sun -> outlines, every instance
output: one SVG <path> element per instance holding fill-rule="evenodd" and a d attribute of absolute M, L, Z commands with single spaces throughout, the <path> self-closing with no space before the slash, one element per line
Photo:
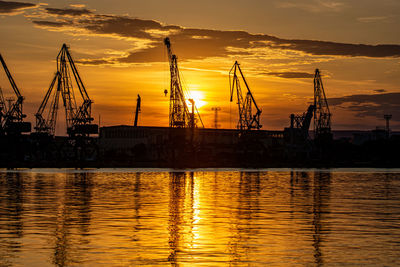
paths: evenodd
<path fill-rule="evenodd" d="M 195 107 L 196 106 L 198 110 L 208 102 L 204 101 L 204 96 L 202 92 L 198 91 L 190 91 L 189 95 L 188 95 L 187 99 L 193 99 L 195 103 Z M 186 100 L 188 106 L 192 106 L 191 105 L 190 101 Z"/>

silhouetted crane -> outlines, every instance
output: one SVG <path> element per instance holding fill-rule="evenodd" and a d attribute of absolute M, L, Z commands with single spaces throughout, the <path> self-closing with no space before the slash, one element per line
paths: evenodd
<path fill-rule="evenodd" d="M 40 133 L 46 133 L 54 137 L 57 117 L 58 105 L 60 96 L 63 101 L 63 105 L 65 109 L 67 132 L 70 137 L 79 136 L 87 136 L 98 133 L 98 125 L 92 123 L 93 119 L 91 116 L 91 105 L 93 102 L 89 97 L 87 92 L 66 44 L 64 44 L 57 56 L 57 71 L 43 100 L 35 116 L 36 118 L 36 131 Z M 82 103 L 79 107 L 76 102 L 73 81 L 75 81 L 75 84 L 82 98 Z M 48 110 L 47 116 L 43 117 L 50 98 L 52 99 Z"/>
<path fill-rule="evenodd" d="M 315 138 L 317 139 L 323 136 L 331 136 L 331 115 L 328 104 L 323 85 L 319 70 L 317 69 L 315 70 L 314 85 L 314 107 L 315 105 L 314 114 L 314 124 Z"/>
<path fill-rule="evenodd" d="M 238 129 L 243 130 L 259 129 L 263 126 L 260 123 L 260 117 L 261 111 L 258 107 L 240 67 L 239 63 L 236 60 L 229 73 L 230 89 L 230 102 L 234 101 L 233 100 L 233 96 L 236 90 L 237 97 L 237 101 L 239 116 L 237 127 Z M 247 96 L 243 97 L 241 87 L 240 80 L 237 72 L 239 72 L 246 87 L 247 91 L 246 95 Z M 255 114 L 253 114 L 253 105 L 255 109 Z"/>
<path fill-rule="evenodd" d="M 199 113 L 197 109 L 194 104 L 194 100 L 190 101 L 193 105 L 192 110 L 197 112 L 194 115 L 194 112 L 190 113 L 186 100 L 181 81 L 178 67 L 177 56 L 172 52 L 170 40 L 168 37 L 164 39 L 164 43 L 167 49 L 170 66 L 170 97 L 169 120 L 169 126 L 174 128 L 197 127 L 197 121 L 201 121 L 200 122 L 203 128 L 204 126 Z"/>
<path fill-rule="evenodd" d="M 292 134 L 296 136 L 296 140 L 301 137 L 301 141 L 306 141 L 309 137 L 309 130 L 311 123 L 314 111 L 315 111 L 315 106 L 310 104 L 306 112 L 301 115 L 299 115 L 291 114 L 290 119 L 291 117 L 291 124 L 290 129 L 292 130 Z M 296 128 L 296 133 L 295 131 Z"/>
<path fill-rule="evenodd" d="M 139 94 L 137 96 L 137 101 L 135 114 L 134 123 L 134 127 L 137 127 L 138 120 L 139 114 L 141 111 L 141 98 Z"/>
<path fill-rule="evenodd" d="M 21 94 L 1 54 L 0 55 L 0 60 L 11 86 L 16 96 L 16 101 L 10 99 L 9 106 L 5 103 L 3 95 L 1 91 L 0 104 L 0 135 L 20 134 L 24 132 L 31 132 L 31 126 L 30 122 L 24 122 L 23 119 L 27 116 L 23 112 L 23 104 L 24 98 Z"/>

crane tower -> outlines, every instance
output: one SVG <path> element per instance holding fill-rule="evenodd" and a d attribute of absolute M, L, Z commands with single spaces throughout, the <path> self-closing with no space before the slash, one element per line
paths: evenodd
<path fill-rule="evenodd" d="M 314 86 L 314 124 L 315 138 L 317 139 L 323 136 L 331 136 L 331 115 L 328 104 L 323 85 L 319 69 L 315 69 Z"/>
<path fill-rule="evenodd" d="M 62 100 L 65 112 L 67 132 L 70 137 L 79 136 L 86 136 L 98 133 L 98 125 L 92 123 L 93 119 L 91 115 L 91 104 L 94 102 L 90 99 L 66 44 L 63 44 L 61 49 L 57 56 L 57 71 L 43 100 L 35 116 L 36 118 L 36 126 L 35 128 L 37 133 L 43 133 L 54 136 L 55 132 L 58 108 L 60 96 Z M 75 96 L 74 87 L 74 82 L 78 90 L 79 94 L 82 98 L 82 103 L 78 106 Z M 48 109 L 47 115 L 44 114 L 50 99 L 50 105 Z"/>
<path fill-rule="evenodd" d="M 240 67 L 240 64 L 236 61 L 231 69 L 229 73 L 230 83 L 230 102 L 232 102 L 235 91 L 236 91 L 239 117 L 237 128 L 243 131 L 244 130 L 259 129 L 263 126 L 260 123 L 260 115 L 262 111 L 258 108 L 257 104 Z M 247 91 L 246 95 L 247 96 L 243 97 L 241 87 L 240 79 L 238 74 L 239 72 L 246 87 Z M 255 110 L 255 114 L 253 114 L 253 105 Z"/>
<path fill-rule="evenodd" d="M 173 128 L 185 128 L 196 127 L 197 121 L 199 121 L 204 128 L 204 126 L 199 113 L 197 109 L 194 105 L 194 101 L 192 99 L 191 101 L 193 113 L 190 113 L 188 105 L 187 105 L 180 77 L 178 66 L 177 56 L 174 54 L 172 52 L 170 39 L 168 37 L 164 39 L 164 44 L 166 45 L 170 67 L 170 96 L 169 119 L 169 126 Z"/>

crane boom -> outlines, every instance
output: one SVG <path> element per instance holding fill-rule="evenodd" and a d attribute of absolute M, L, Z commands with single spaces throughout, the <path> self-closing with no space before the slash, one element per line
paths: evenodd
<path fill-rule="evenodd" d="M 23 112 L 23 104 L 24 98 L 21 94 L 19 89 L 15 82 L 1 54 L 0 55 L 0 61 L 8 79 L 13 90 L 17 98 L 14 103 L 11 103 L 7 109 L 4 102 L 4 98 L 2 95 L 2 109 L 1 114 L 2 118 L 0 120 L 1 123 L 0 128 L 0 134 L 19 134 L 23 132 L 31 132 L 31 124 L 28 122 L 23 122 L 23 119 L 27 116 Z"/>
<path fill-rule="evenodd" d="M 0 60 L 2 64 L 4 70 L 14 91 L 17 97 L 17 102 L 19 98 L 22 98 L 22 95 L 21 95 L 19 90 L 8 68 L 1 54 L 0 55 Z"/>
<path fill-rule="evenodd" d="M 262 111 L 259 108 L 251 91 L 243 73 L 238 62 L 236 60 L 229 73 L 230 89 L 230 100 L 232 103 L 234 94 L 236 91 L 239 117 L 237 128 L 243 130 L 259 129 L 263 126 L 260 123 L 260 116 Z M 247 96 L 243 97 L 241 87 L 240 79 L 238 75 L 238 71 L 246 87 L 247 91 L 246 95 Z M 253 105 L 256 111 L 253 115 Z"/>

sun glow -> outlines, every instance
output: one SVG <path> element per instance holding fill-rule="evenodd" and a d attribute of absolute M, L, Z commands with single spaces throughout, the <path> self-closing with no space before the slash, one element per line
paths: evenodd
<path fill-rule="evenodd" d="M 204 98 L 204 96 L 202 92 L 198 91 L 191 91 L 188 96 L 186 101 L 188 106 L 191 106 L 191 104 L 189 100 L 187 99 L 193 99 L 196 107 L 199 109 L 203 106 L 207 104 L 207 102 L 203 100 Z"/>

